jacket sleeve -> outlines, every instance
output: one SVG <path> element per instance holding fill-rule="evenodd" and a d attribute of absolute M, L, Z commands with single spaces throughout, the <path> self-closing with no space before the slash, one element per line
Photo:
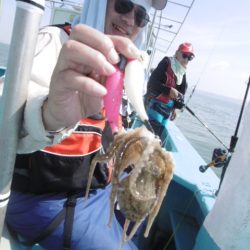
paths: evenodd
<path fill-rule="evenodd" d="M 168 59 L 167 57 L 164 57 L 152 73 L 149 79 L 147 87 L 147 94 L 152 94 L 156 96 L 157 96 L 163 93 L 163 94 L 168 95 L 170 90 L 166 85 L 167 75 Z"/>
<path fill-rule="evenodd" d="M 60 131 L 57 133 L 52 134 L 45 130 L 43 123 L 41 109 L 44 101 L 47 97 L 49 90 L 50 79 L 55 66 L 63 43 L 68 39 L 68 35 L 63 30 L 56 27 L 51 27 L 51 26 L 40 30 L 37 43 L 36 52 L 33 63 L 30 83 L 29 83 L 27 99 L 24 111 L 24 119 L 21 130 L 19 140 L 17 152 L 20 153 L 29 153 L 41 149 L 46 146 L 56 144 L 69 135 L 69 131 Z"/>

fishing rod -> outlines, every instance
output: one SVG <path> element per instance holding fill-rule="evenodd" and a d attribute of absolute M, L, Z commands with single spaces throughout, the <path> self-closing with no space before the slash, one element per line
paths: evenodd
<path fill-rule="evenodd" d="M 229 152 L 229 156 L 226 163 L 223 168 L 222 170 L 220 182 L 219 187 L 216 193 L 217 195 L 219 191 L 224 178 L 224 176 L 226 172 L 228 166 L 231 159 L 232 153 L 233 153 L 236 146 L 238 140 L 238 136 L 237 136 L 241 121 L 242 121 L 242 117 L 246 102 L 249 90 L 250 84 L 250 76 L 249 78 L 246 89 L 242 104 L 240 112 L 237 123 L 234 135 L 232 136 L 231 137 L 230 146 L 228 152 Z"/>
<path fill-rule="evenodd" d="M 234 135 L 231 138 L 229 152 L 234 152 L 234 151 L 238 138 L 237 136 L 240 125 L 242 119 L 242 115 L 245 107 L 245 105 L 247 98 L 249 90 L 250 82 L 250 76 L 247 84 L 247 87 L 245 93 L 243 101 L 240 112 L 238 120 L 235 131 Z"/>
<path fill-rule="evenodd" d="M 0 176 L 0 237 L 1 239 L 4 224 L 6 209 L 10 194 L 10 189 L 14 167 L 19 134 L 23 113 L 23 109 L 27 98 L 28 84 L 30 77 L 39 27 L 41 18 L 44 12 L 45 0 L 17 0 L 15 18 L 9 52 L 6 74 L 1 102 L 0 111 Z"/>
<path fill-rule="evenodd" d="M 226 24 L 224 24 L 217 36 L 214 43 L 212 49 L 211 47 L 210 52 L 204 65 L 203 66 L 203 67 L 199 75 L 199 77 L 190 94 L 188 98 L 187 97 L 186 105 L 188 104 L 192 97 L 196 89 L 196 88 L 200 82 L 202 74 L 203 75 L 205 71 L 205 69 L 206 69 L 209 62 L 213 55 L 213 53 L 217 44 L 216 41 L 220 41 L 219 40 L 224 31 L 226 26 L 224 25 Z"/>
<path fill-rule="evenodd" d="M 192 97 L 195 91 L 198 84 L 198 81 L 195 86 L 193 88 L 186 102 L 186 106 L 188 104 Z"/>
<path fill-rule="evenodd" d="M 187 105 L 184 105 L 184 106 L 188 112 L 192 115 L 206 128 L 219 142 L 228 150 L 229 150 L 228 148 L 219 137 L 215 135 L 213 131 L 210 129 L 209 128 L 203 121 L 200 121 L 202 120 L 198 117 L 197 116 Z"/>
<path fill-rule="evenodd" d="M 245 93 L 245 94 L 241 108 L 240 114 L 238 120 L 234 135 L 231 137 L 230 146 L 228 150 L 228 151 L 218 148 L 214 149 L 213 155 L 212 157 L 212 161 L 206 165 L 199 166 L 199 170 L 203 173 L 210 167 L 214 167 L 218 168 L 222 167 L 222 170 L 221 177 L 218 189 L 215 194 L 218 195 L 224 176 L 228 166 L 235 148 L 236 144 L 238 140 L 238 136 L 237 136 L 240 125 L 242 118 L 242 116 L 247 98 L 248 93 L 250 84 L 250 76 L 249 79 Z"/>
<path fill-rule="evenodd" d="M 228 148 L 220 138 L 214 134 L 214 133 L 199 117 L 187 106 L 187 102 L 185 105 L 184 100 L 182 97 L 177 98 L 179 99 L 174 100 L 176 106 L 178 106 L 178 109 L 182 109 L 183 111 L 185 109 L 199 121 L 211 134 L 212 135 L 225 147 L 228 152 L 229 149 Z M 165 139 L 164 142 L 162 143 L 165 143 Z"/>

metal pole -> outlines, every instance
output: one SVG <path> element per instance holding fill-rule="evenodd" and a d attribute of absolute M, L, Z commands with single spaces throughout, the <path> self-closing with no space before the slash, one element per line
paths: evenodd
<path fill-rule="evenodd" d="M 153 28 L 154 23 L 152 23 L 152 29 L 153 27 L 152 31 L 150 40 L 151 38 L 152 40 L 154 39 L 153 43 L 153 50 L 151 55 L 150 58 L 147 70 L 146 76 L 148 77 L 149 75 L 150 69 L 154 59 L 156 47 L 156 43 L 159 33 L 161 22 L 162 17 L 162 13 L 161 11 L 159 23 L 157 29 L 157 34 L 155 35 L 155 39 L 154 36 L 154 26 Z M 155 14 L 155 16 L 157 12 L 156 10 Z M 155 23 L 155 19 L 154 17 L 154 21 Z"/>
<path fill-rule="evenodd" d="M 13 32 L 9 52 L 6 75 L 0 109 L 0 190 L 0 235 L 2 235 L 6 209 L 10 193 L 10 189 L 16 154 L 18 140 L 18 136 L 21 124 L 23 113 L 23 108 L 27 97 L 28 83 L 29 82 L 37 38 L 40 22 L 44 9 L 44 0 L 17 0 L 17 4 Z"/>
<path fill-rule="evenodd" d="M 154 31 L 155 17 L 156 19 L 157 10 L 155 10 L 153 17 L 153 19 L 151 23 L 150 31 L 149 32 L 149 36 L 147 38 L 147 42 L 146 49 L 147 51 L 149 47 L 152 39 L 153 29 Z"/>

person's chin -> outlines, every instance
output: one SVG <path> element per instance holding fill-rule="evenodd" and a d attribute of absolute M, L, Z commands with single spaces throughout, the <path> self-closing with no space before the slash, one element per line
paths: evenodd
<path fill-rule="evenodd" d="M 187 64 L 185 63 L 181 63 L 181 65 L 185 68 L 187 68 Z"/>

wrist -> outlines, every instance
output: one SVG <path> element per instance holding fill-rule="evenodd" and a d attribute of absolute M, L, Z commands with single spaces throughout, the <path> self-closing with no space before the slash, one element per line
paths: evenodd
<path fill-rule="evenodd" d="M 41 109 L 42 109 L 42 118 L 45 130 L 49 131 L 51 133 L 55 132 L 56 133 L 61 131 L 65 129 L 65 126 L 62 125 L 62 123 L 58 122 L 54 116 L 52 115 L 48 106 L 48 97 L 44 102 Z"/>

